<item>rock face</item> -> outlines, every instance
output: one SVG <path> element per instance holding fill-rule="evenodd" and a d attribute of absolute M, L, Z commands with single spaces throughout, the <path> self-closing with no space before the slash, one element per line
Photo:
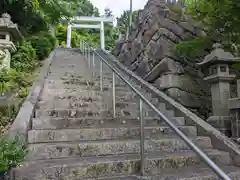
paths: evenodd
<path fill-rule="evenodd" d="M 176 57 L 173 52 L 177 44 L 192 37 L 200 36 L 204 36 L 205 32 L 200 28 L 198 24 L 188 17 L 184 16 L 181 12 L 177 13 L 171 10 L 170 6 L 166 4 L 164 0 L 149 0 L 144 9 L 140 13 L 138 18 L 133 27 L 132 31 L 128 40 L 118 42 L 114 52 L 118 59 L 129 68 L 134 71 L 140 76 L 149 82 L 153 83 L 157 87 L 191 110 L 197 113 L 203 117 L 208 117 L 209 115 L 211 105 L 209 87 L 202 79 L 202 75 L 196 67 L 195 64 L 201 61 L 201 59 L 187 60 L 181 59 Z"/>

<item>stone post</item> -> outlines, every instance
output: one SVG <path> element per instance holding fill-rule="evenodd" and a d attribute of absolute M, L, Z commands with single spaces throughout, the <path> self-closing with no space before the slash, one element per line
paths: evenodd
<path fill-rule="evenodd" d="M 12 52 L 16 51 L 16 48 L 12 41 L 14 38 L 15 40 L 23 37 L 18 29 L 17 25 L 12 22 L 11 19 L 10 15 L 9 15 L 5 13 L 4 15 L 3 13 L 0 19 L 0 70 L 4 68 L 10 68 L 11 54 Z"/>
<path fill-rule="evenodd" d="M 207 122 L 219 130 L 227 136 L 231 136 L 231 120 L 229 111 L 228 106 L 228 101 L 230 97 L 230 82 L 235 79 L 235 75 L 230 74 L 229 66 L 234 63 L 238 61 L 231 53 L 225 52 L 220 44 L 217 43 L 213 45 L 213 49 L 211 53 L 205 57 L 203 61 L 198 64 L 201 68 L 208 71 L 205 75 L 204 80 L 208 82 L 211 88 L 212 106 L 212 112 L 213 116 L 209 117 L 207 120 Z"/>
<path fill-rule="evenodd" d="M 231 125 L 232 139 L 240 143 L 240 79 L 237 79 L 237 93 L 238 97 L 237 98 L 233 98 L 229 99 L 228 103 L 229 111 L 230 109 L 231 121 L 232 119 Z"/>
<path fill-rule="evenodd" d="M 237 96 L 240 97 L 240 79 L 237 79 Z"/>

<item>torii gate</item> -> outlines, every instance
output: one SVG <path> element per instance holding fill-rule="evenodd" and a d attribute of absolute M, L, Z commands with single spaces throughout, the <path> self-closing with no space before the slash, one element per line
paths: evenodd
<path fill-rule="evenodd" d="M 70 48 L 71 46 L 71 34 L 72 28 L 76 29 L 85 28 L 96 29 L 100 29 L 100 33 L 101 49 L 105 49 L 105 42 L 104 27 L 104 23 L 108 22 L 113 23 L 113 17 L 94 17 L 80 16 L 73 19 L 68 22 L 67 31 L 67 48 Z M 100 24 L 93 25 L 85 24 L 81 24 L 81 22 L 100 22 Z"/>

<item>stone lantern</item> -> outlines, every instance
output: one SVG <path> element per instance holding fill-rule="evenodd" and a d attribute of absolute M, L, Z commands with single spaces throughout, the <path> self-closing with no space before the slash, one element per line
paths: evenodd
<path fill-rule="evenodd" d="M 10 68 L 11 54 L 11 53 L 16 51 L 16 48 L 13 42 L 11 41 L 22 38 L 22 36 L 19 30 L 17 25 L 12 22 L 11 19 L 10 15 L 3 13 L 0 19 L 0 70 L 3 68 Z"/>
<path fill-rule="evenodd" d="M 233 56 L 230 52 L 225 52 L 220 44 L 217 43 L 213 45 L 213 49 L 211 53 L 205 57 L 203 61 L 197 64 L 202 68 L 200 69 L 207 71 L 206 75 L 203 80 L 207 81 L 210 85 L 211 89 L 212 105 L 212 110 L 213 116 L 208 118 L 207 122 L 219 130 L 226 135 L 230 136 L 231 126 L 231 121 L 228 106 L 228 101 L 230 97 L 230 82 L 235 79 L 235 75 L 230 73 L 230 66 L 235 63 L 240 61 Z"/>

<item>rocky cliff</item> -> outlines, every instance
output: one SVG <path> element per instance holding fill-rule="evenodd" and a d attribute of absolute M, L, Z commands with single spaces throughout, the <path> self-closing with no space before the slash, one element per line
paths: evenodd
<path fill-rule="evenodd" d="M 195 59 L 180 58 L 176 56 L 174 52 L 177 44 L 190 39 L 194 37 L 205 36 L 205 32 L 200 28 L 199 24 L 183 14 L 182 11 L 176 12 L 171 9 L 172 6 L 168 4 L 163 0 L 149 0 L 144 9 L 139 14 L 128 40 L 118 42 L 114 51 L 115 56 L 126 66 L 137 73 L 140 76 L 157 87 L 194 112 L 196 112 L 204 117 L 208 117 L 209 115 L 211 105 L 209 87 L 202 79 L 202 74 L 196 67 L 196 63 L 201 61 L 201 58 Z"/>

